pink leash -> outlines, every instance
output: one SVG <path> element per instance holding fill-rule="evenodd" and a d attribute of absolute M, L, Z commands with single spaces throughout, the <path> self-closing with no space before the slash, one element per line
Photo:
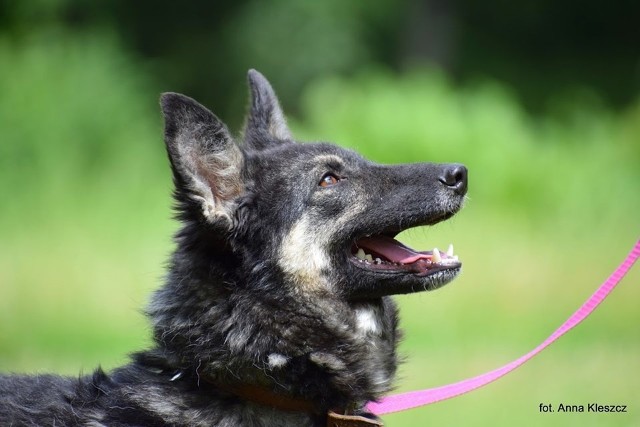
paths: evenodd
<path fill-rule="evenodd" d="M 638 240 L 632 250 L 623 262 L 600 287 L 574 314 L 541 344 L 525 355 L 502 367 L 478 376 L 459 382 L 435 388 L 393 395 L 385 398 L 380 402 L 370 402 L 367 407 L 369 411 L 377 415 L 382 415 L 406 410 L 448 399 L 468 392 L 490 383 L 496 380 L 525 363 L 589 316 L 617 285 L 623 277 L 629 270 L 640 255 L 640 240 Z"/>

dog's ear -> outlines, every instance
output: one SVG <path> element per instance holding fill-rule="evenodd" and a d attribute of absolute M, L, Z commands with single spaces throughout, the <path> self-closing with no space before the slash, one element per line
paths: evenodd
<path fill-rule="evenodd" d="M 242 176 L 243 156 L 242 152 L 232 139 L 225 125 L 209 110 L 194 100 L 184 95 L 173 93 L 166 93 L 161 96 L 161 106 L 165 121 L 165 140 L 176 185 L 175 196 L 182 210 L 188 212 L 195 206 L 200 209 L 205 219 L 212 223 L 221 223 L 228 228 L 232 226 L 234 200 L 245 191 Z"/>
<path fill-rule="evenodd" d="M 248 71 L 248 80 L 250 91 L 250 110 L 246 122 L 244 133 L 245 139 L 245 143 L 248 147 L 259 150 L 282 143 L 292 141 L 292 136 L 275 93 L 270 84 L 264 76 L 254 69 Z"/>

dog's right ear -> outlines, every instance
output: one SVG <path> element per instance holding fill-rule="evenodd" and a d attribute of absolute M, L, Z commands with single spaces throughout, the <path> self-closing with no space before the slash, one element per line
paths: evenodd
<path fill-rule="evenodd" d="M 176 185 L 175 196 L 183 211 L 191 211 L 195 205 L 201 211 L 204 218 L 211 223 L 220 223 L 229 229 L 233 224 L 233 216 L 234 200 L 245 191 L 242 176 L 243 154 L 231 137 L 225 125 L 208 109 L 189 97 L 174 93 L 166 93 L 161 96 L 161 106 L 165 121 L 165 140 Z"/>

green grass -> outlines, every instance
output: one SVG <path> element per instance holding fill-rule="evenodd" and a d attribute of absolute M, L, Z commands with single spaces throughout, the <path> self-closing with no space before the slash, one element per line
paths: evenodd
<path fill-rule="evenodd" d="M 293 124 L 297 134 L 309 139 L 326 138 L 357 149 L 376 160 L 387 162 L 436 160 L 465 162 L 470 170 L 470 197 L 464 210 L 448 223 L 405 233 L 401 239 L 418 248 L 445 247 L 452 241 L 464 264 L 463 276 L 437 292 L 399 297 L 406 337 L 400 349 L 407 358 L 398 381 L 399 391 L 437 386 L 489 371 L 524 354 L 543 340 L 583 302 L 618 264 L 640 234 L 637 212 L 640 207 L 640 106 L 616 114 L 604 106 L 567 104 L 558 112 L 534 119 L 526 114 L 503 86 L 490 82 L 458 89 L 435 71 L 421 70 L 401 77 L 373 71 L 347 80 L 320 80 L 305 93 L 304 120 Z M 115 41 L 97 37 L 53 45 L 38 39 L 17 47 L 0 40 L 0 59 L 13 67 L 0 68 L 0 124 L 3 134 L 0 149 L 0 371 L 51 372 L 74 375 L 101 365 L 108 369 L 127 361 L 127 353 L 150 345 L 150 330 L 142 312 L 151 292 L 162 284 L 163 266 L 172 248 L 171 237 L 177 226 L 170 218 L 170 179 L 162 144 L 156 90 L 136 63 L 120 53 Z M 429 407 L 385 417 L 388 425 L 467 425 L 624 426 L 640 424 L 638 392 L 640 336 L 637 332 L 640 270 L 637 266 L 610 298 L 589 320 L 517 371 L 477 392 Z M 591 401 L 630 405 L 628 414 L 539 414 L 539 403 L 585 404 Z"/>

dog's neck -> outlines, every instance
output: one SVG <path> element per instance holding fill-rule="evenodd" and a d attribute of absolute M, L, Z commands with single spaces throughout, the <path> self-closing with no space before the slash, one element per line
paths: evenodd
<path fill-rule="evenodd" d="M 345 413 L 360 409 L 368 402 L 379 398 L 390 389 L 396 366 L 397 323 L 394 303 L 388 298 L 356 304 L 348 303 L 337 299 L 332 303 L 317 304 L 314 300 L 281 293 L 274 295 L 266 291 L 255 296 L 255 290 L 247 289 L 233 277 L 205 278 L 194 277 L 192 268 L 181 270 L 171 269 L 167 284 L 155 294 L 159 304 L 152 303 L 148 311 L 153 323 L 157 349 L 153 352 L 162 358 L 168 372 L 185 371 L 194 382 L 204 381 L 231 386 L 238 384 L 256 391 L 258 387 L 276 392 L 278 401 L 284 397 L 312 403 L 325 414 L 332 408 Z M 236 395 L 243 400 L 256 403 L 254 397 L 265 393 L 253 392 L 248 396 Z M 277 281 L 264 272 L 258 272 L 263 280 Z"/>

